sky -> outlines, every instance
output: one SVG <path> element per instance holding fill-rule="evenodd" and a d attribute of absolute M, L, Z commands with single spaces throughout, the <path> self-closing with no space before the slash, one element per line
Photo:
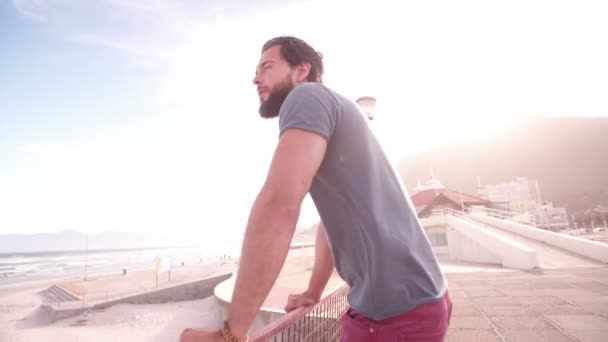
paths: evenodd
<path fill-rule="evenodd" d="M 263 43 L 274 36 L 296 35 L 324 54 L 325 84 L 354 100 L 364 95 L 377 97 L 377 117 L 371 124 L 392 161 L 424 151 L 434 141 L 503 129 L 520 119 L 537 116 L 608 116 L 608 2 L 599 0 L 453 1 L 247 1 L 225 0 L 189 1 L 100 0 L 94 1 L 46 0 L 9 0 L 0 2 L 0 234 L 54 232 L 73 228 L 88 233 L 107 231 L 165 232 L 177 236 L 220 243 L 241 238 L 251 206 L 264 180 L 278 137 L 278 121 L 260 119 L 253 77 Z M 299 224 L 304 227 L 319 220 L 311 200 L 306 198 Z"/>

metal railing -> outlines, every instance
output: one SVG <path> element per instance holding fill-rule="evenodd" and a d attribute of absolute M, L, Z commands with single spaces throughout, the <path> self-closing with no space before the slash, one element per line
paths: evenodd
<path fill-rule="evenodd" d="M 344 285 L 329 295 L 324 298 L 314 306 L 304 307 L 295 310 L 259 330 L 252 335 L 251 341 L 257 342 L 268 341 L 276 342 L 283 341 L 339 341 L 341 334 L 340 317 L 348 307 L 347 298 L 348 287 Z"/>
<path fill-rule="evenodd" d="M 482 213 L 488 216 L 510 221 L 524 224 L 536 227 L 536 221 L 533 215 L 510 211 L 490 208 L 484 207 L 478 207 L 476 206 L 471 208 L 471 212 L 477 212 Z"/>
<path fill-rule="evenodd" d="M 445 215 L 447 214 L 455 216 L 461 216 L 465 215 L 469 213 L 480 213 L 484 214 L 488 216 L 519 223 L 526 224 L 531 226 L 536 227 L 536 221 L 533 215 L 503 210 L 484 207 L 478 206 L 472 206 L 471 208 L 467 208 L 466 211 L 456 210 L 451 208 L 433 209 L 430 216 L 441 215 Z"/>
<path fill-rule="evenodd" d="M 461 216 L 466 214 L 468 212 L 465 212 L 457 210 L 450 208 L 444 208 L 440 209 L 433 209 L 431 212 L 431 216 L 450 215 L 457 216 Z"/>

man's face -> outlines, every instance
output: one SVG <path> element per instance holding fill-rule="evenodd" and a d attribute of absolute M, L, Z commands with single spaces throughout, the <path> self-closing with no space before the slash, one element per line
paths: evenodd
<path fill-rule="evenodd" d="M 282 58 L 280 54 L 280 46 L 273 46 L 263 52 L 256 70 L 256 75 L 253 82 L 257 87 L 257 90 L 260 101 L 260 106 L 259 111 L 261 116 L 265 118 L 272 118 L 278 116 L 280 108 L 285 99 L 289 93 L 296 86 L 296 80 L 293 72 L 287 61 Z"/>

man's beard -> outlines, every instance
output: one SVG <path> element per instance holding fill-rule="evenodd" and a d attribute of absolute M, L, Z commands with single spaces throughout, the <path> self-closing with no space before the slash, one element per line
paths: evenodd
<path fill-rule="evenodd" d="M 264 102 L 260 104 L 259 111 L 261 117 L 267 119 L 277 117 L 279 113 L 281 107 L 286 98 L 295 86 L 292 82 L 291 78 L 288 76 L 286 79 L 277 84 L 269 95 L 268 99 Z"/>

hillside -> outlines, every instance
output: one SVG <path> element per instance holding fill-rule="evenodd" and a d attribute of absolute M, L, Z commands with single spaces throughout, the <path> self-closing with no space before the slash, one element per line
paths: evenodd
<path fill-rule="evenodd" d="M 506 182 L 522 177 L 538 180 L 543 201 L 552 201 L 556 206 L 565 206 L 571 214 L 579 216 L 589 209 L 608 204 L 608 118 L 577 118 L 571 117 L 557 118 L 541 117 L 522 122 L 517 127 L 508 129 L 492 137 L 477 140 L 472 136 L 466 141 L 452 141 L 434 146 L 421 155 L 402 159 L 399 164 L 399 171 L 409 192 L 415 187 L 417 176 L 424 182 L 428 177 L 431 163 L 435 175 L 446 187 L 472 193 L 476 192 L 478 175 L 483 185 Z"/>

